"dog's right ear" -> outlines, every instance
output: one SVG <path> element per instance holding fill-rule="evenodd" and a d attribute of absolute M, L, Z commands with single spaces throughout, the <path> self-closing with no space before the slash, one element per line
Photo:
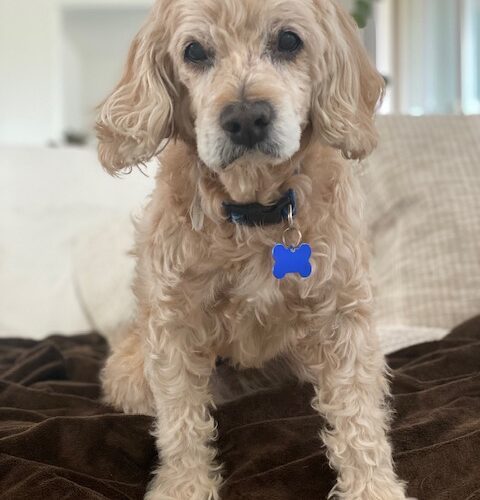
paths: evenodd
<path fill-rule="evenodd" d="M 151 159 L 157 152 L 162 142 L 175 134 L 174 117 L 174 101 L 176 94 L 171 60 L 167 52 L 167 31 L 159 20 L 158 11 L 156 8 L 150 15 L 149 19 L 132 43 L 123 77 L 113 92 L 101 105 L 96 127 L 97 136 L 99 141 L 99 158 L 105 169 L 112 174 L 123 169 L 130 168 Z"/>

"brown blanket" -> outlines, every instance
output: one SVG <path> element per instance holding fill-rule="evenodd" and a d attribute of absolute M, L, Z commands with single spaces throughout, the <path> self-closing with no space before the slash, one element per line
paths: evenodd
<path fill-rule="evenodd" d="M 124 416 L 99 403 L 98 373 L 107 351 L 106 343 L 100 336 L 93 334 L 73 337 L 54 336 L 44 341 L 0 340 L 0 498 L 9 500 L 78 499 L 142 499 L 150 474 L 157 459 L 153 441 L 149 434 L 152 420 L 144 416 Z M 399 474 L 410 482 L 409 494 L 423 500 L 480 500 L 480 316 L 454 330 L 445 340 L 405 349 L 388 358 L 394 372 L 394 405 L 397 413 L 392 434 Z M 247 397 L 221 408 L 217 413 L 220 431 L 220 458 L 225 465 L 223 500 L 317 500 L 325 498 L 334 481 L 334 475 L 327 465 L 317 434 L 321 421 L 308 406 L 312 389 L 289 386 L 282 389 Z"/>

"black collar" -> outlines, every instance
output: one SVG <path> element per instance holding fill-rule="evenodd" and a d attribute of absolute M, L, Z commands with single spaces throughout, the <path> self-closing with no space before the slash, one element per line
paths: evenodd
<path fill-rule="evenodd" d="M 240 225 L 245 225 L 250 227 L 257 226 L 262 226 L 280 224 L 288 220 L 290 205 L 292 208 L 292 213 L 295 217 L 297 210 L 295 192 L 291 189 L 274 204 L 266 206 L 258 203 L 242 204 L 225 203 L 223 204 L 228 220 L 232 223 Z"/>

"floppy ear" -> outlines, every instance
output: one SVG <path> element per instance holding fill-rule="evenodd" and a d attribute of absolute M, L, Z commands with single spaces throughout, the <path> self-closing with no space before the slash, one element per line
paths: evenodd
<path fill-rule="evenodd" d="M 171 60 L 167 53 L 166 32 L 154 10 L 149 19 L 132 43 L 123 77 L 113 92 L 100 107 L 96 128 L 99 145 L 99 155 L 102 165 L 112 174 L 119 170 L 134 166 L 149 160 L 156 154 L 163 140 L 171 137 L 175 134 L 174 119 L 174 102 L 176 94 Z"/>
<path fill-rule="evenodd" d="M 359 37 L 359 31 L 352 17 L 336 1 L 326 0 L 316 0 L 318 20 L 322 27 L 322 31 L 325 38 L 321 45 L 326 46 L 322 59 L 315 69 L 313 94 L 312 121 L 314 130 L 324 142 L 342 151 L 344 156 L 351 159 L 361 159 L 369 155 L 376 146 L 378 138 L 374 122 L 374 117 L 377 107 L 384 95 L 385 83 L 383 78 L 374 67 Z"/>

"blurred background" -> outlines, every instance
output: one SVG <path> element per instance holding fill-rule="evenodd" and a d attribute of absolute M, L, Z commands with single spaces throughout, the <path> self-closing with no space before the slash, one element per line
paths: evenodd
<path fill-rule="evenodd" d="M 114 323 L 116 308 L 125 308 L 126 301 L 112 301 L 112 295 L 121 296 L 128 279 L 115 277 L 112 270 L 117 267 L 131 267 L 130 261 L 111 250 L 131 242 L 131 235 L 122 225 L 140 205 L 152 187 L 152 179 L 137 173 L 122 181 L 112 179 L 102 172 L 96 160 L 93 135 L 94 109 L 118 80 L 130 42 L 148 12 L 153 0 L 0 0 L 0 336 L 40 336 L 53 331 L 68 333 Z M 480 113 L 480 0 L 344 0 L 345 4 L 365 27 L 362 31 L 364 42 L 377 65 L 388 81 L 388 93 L 380 113 L 415 115 L 445 114 L 466 115 Z M 110 304 L 105 318 L 93 320 L 90 312 L 98 304 Z M 78 293 L 94 286 L 97 294 Z M 92 279 L 110 275 L 103 284 Z"/>
<path fill-rule="evenodd" d="M 114 85 L 120 73 L 130 41 L 148 12 L 152 0 L 0 0 L 0 144 L 58 145 L 66 143 L 91 142 L 94 108 Z M 480 0 L 378 0 L 374 2 L 373 16 L 364 32 L 365 42 L 378 66 L 389 81 L 389 95 L 381 112 L 388 113 L 426 114 L 431 113 L 480 113 L 480 80 L 479 76 L 480 54 Z M 345 4 L 353 11 L 355 2 L 346 0 Z"/>

